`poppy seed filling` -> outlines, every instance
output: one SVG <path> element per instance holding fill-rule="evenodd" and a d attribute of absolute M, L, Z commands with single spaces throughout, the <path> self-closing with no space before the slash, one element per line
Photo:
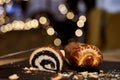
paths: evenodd
<path fill-rule="evenodd" d="M 41 51 L 35 54 L 32 60 L 32 65 L 33 67 L 37 67 L 35 63 L 35 60 L 41 56 L 41 55 L 45 55 L 50 56 L 50 57 L 55 59 L 56 61 L 57 66 L 57 70 L 54 71 L 59 71 L 60 63 L 56 55 L 52 52 L 47 50 L 42 50 L 44 51 Z M 51 70 L 46 68 L 45 67 L 46 64 L 50 64 L 53 69 L 55 66 L 55 65 L 52 61 L 47 59 L 43 59 L 41 63 L 39 63 L 44 69 Z"/>

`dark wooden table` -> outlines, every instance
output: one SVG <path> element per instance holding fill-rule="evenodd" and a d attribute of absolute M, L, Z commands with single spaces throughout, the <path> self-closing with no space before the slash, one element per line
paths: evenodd
<path fill-rule="evenodd" d="M 25 54 L 27 55 L 17 55 L 17 57 L 15 56 L 16 57 L 7 58 L 0 60 L 0 80 L 8 80 L 8 77 L 13 74 L 18 74 L 19 78 L 20 76 L 19 80 L 40 80 L 38 79 L 45 80 L 49 80 L 50 78 L 53 74 L 54 73 L 42 72 L 38 72 L 36 75 L 36 72 L 34 72 L 31 74 L 26 74 L 23 70 L 24 67 L 30 67 L 29 62 L 29 54 Z M 100 67 L 96 69 L 89 69 L 87 70 L 93 71 L 104 70 L 106 72 L 112 71 L 116 70 L 120 72 L 120 50 L 117 50 L 113 51 L 106 51 L 103 53 L 104 59 L 104 60 Z M 77 71 L 77 68 L 76 70 L 73 68 L 69 68 L 69 66 L 65 64 L 64 69 L 63 67 L 63 71 Z M 69 80 L 71 80 L 70 78 Z"/>

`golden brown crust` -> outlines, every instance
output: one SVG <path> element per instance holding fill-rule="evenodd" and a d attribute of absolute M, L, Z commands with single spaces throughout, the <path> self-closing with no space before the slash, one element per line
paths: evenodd
<path fill-rule="evenodd" d="M 41 48 L 50 48 L 54 50 L 60 55 L 61 59 L 65 59 L 64 58 L 61 52 L 61 51 L 53 46 L 50 45 L 48 46 L 41 47 L 32 52 L 33 53 L 29 56 L 32 57 L 32 55 L 33 55 L 41 50 Z"/>
<path fill-rule="evenodd" d="M 80 45 L 82 45 L 82 43 L 76 42 L 69 42 L 71 43 L 67 43 L 69 44 L 65 46 L 65 56 L 68 60 L 70 57 L 71 53 L 73 49 Z"/>
<path fill-rule="evenodd" d="M 74 62 L 74 65 L 84 67 L 98 67 L 101 63 L 103 59 L 103 57 L 101 51 L 95 46 L 81 43 L 77 42 L 73 42 L 71 43 L 75 45 L 73 46 L 70 45 L 70 42 L 65 48 L 67 56 L 67 57 L 71 63 L 72 65 Z M 70 49 L 72 50 L 68 50 L 69 48 L 69 46 L 73 47 Z"/>

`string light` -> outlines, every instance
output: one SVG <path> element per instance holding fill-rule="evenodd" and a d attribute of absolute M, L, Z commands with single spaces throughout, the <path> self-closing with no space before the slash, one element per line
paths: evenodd
<path fill-rule="evenodd" d="M 61 39 L 60 38 L 56 38 L 54 41 L 54 45 L 59 46 L 61 45 Z"/>
<path fill-rule="evenodd" d="M 48 18 L 44 16 L 41 16 L 39 19 L 40 24 L 42 24 L 46 30 L 47 34 L 50 36 L 54 35 L 55 34 L 55 30 L 54 29 L 50 24 L 50 22 Z"/>
<path fill-rule="evenodd" d="M 15 21 L 12 22 L 13 31 L 14 30 L 23 30 L 24 26 L 24 22 L 15 20 Z"/>
<path fill-rule="evenodd" d="M 33 28 L 38 28 L 39 24 L 37 19 L 34 19 L 30 21 L 30 26 Z"/>
<path fill-rule="evenodd" d="M 7 31 L 6 29 L 5 31 L 5 27 L 0 27 L 0 31 L 4 33 L 8 32 Z M 4 26 L 4 25 L 3 24 L 3 26 Z"/>
<path fill-rule="evenodd" d="M 80 15 L 78 22 L 77 20 L 77 25 L 79 28 L 83 27 L 86 20 L 86 17 L 82 15 L 81 17 Z"/>
<path fill-rule="evenodd" d="M 22 29 L 25 30 L 29 30 L 33 27 L 31 27 L 31 22 L 30 21 L 32 20 L 28 20 L 25 24 L 24 28 Z"/>
<path fill-rule="evenodd" d="M 54 35 L 55 31 L 52 27 L 49 27 L 47 30 L 47 34 L 51 36 Z"/>
<path fill-rule="evenodd" d="M 35 19 L 24 21 L 26 22 L 14 20 L 12 23 L 9 23 L 5 25 L 3 25 L 0 27 L 0 31 L 4 33 L 9 31 L 16 30 L 29 30 L 33 28 L 38 28 L 39 24 L 39 23 L 43 25 L 44 26 L 45 26 L 46 31 L 49 36 L 51 36 L 55 34 L 55 31 L 53 27 L 49 25 L 50 23 L 49 19 L 47 17 L 43 16 L 42 16 L 38 19 L 40 20 Z M 79 17 L 79 20 L 77 15 L 77 18 L 74 16 L 76 16 L 73 12 L 69 11 L 68 10 L 66 6 L 64 5 L 66 4 L 61 4 L 58 6 L 58 11 L 59 9 L 60 13 L 66 16 L 66 18 L 73 21 L 75 19 L 78 19 L 78 21 L 76 20 L 75 21 L 78 27 L 81 28 L 83 27 L 86 20 L 86 17 L 83 15 Z M 81 37 L 83 35 L 83 31 L 80 29 L 76 29 L 75 34 L 77 37 Z M 60 46 L 62 42 L 61 43 L 61 39 L 57 38 L 54 40 L 54 45 L 59 46 Z M 4 20 L 5 14 L 4 10 L 2 14 L 0 14 L 0 16 L 3 16 L 3 18 L 0 17 L 0 21 L 2 25 L 3 24 L 5 23 L 5 18 Z M 8 3 L 12 0 L 0 0 L 0 4 Z M 29 0 L 25 0 L 27 1 Z"/>
<path fill-rule="evenodd" d="M 82 14 L 79 18 L 79 20 L 83 20 L 81 21 L 86 22 L 86 17 L 83 15 Z"/>
<path fill-rule="evenodd" d="M 82 27 L 84 26 L 84 22 L 82 20 L 78 20 L 77 22 L 77 26 L 81 28 Z"/>
<path fill-rule="evenodd" d="M 12 0 L 0 0 L 0 6 L 1 4 L 0 9 L 0 25 L 3 25 L 5 22 L 6 13 L 4 8 L 5 7 L 1 5 L 4 5 L 6 3 L 7 4 Z"/>
<path fill-rule="evenodd" d="M 29 30 L 33 28 L 38 28 L 39 24 L 37 19 L 32 19 L 34 20 L 29 20 L 25 22 L 21 21 L 14 20 L 12 23 L 9 23 L 5 25 L 2 25 L 0 31 L 4 33 L 12 30 Z"/>
<path fill-rule="evenodd" d="M 8 31 L 11 31 L 13 29 L 11 24 L 8 23 L 5 27 L 8 27 Z"/>
<path fill-rule="evenodd" d="M 58 8 L 61 13 L 61 14 L 66 15 L 66 18 L 73 21 L 74 23 L 75 21 L 78 27 L 80 27 L 78 29 L 77 29 L 76 28 L 75 34 L 77 37 L 81 37 L 83 35 L 83 31 L 80 29 L 79 29 L 80 28 L 84 27 L 84 23 L 86 22 L 86 17 L 83 15 L 79 16 L 79 17 L 72 12 L 68 11 L 67 7 L 63 4 L 60 4 Z M 78 19 L 78 20 L 77 21 L 77 19 Z"/>
<path fill-rule="evenodd" d="M 73 12 L 68 12 L 66 16 L 67 18 L 72 20 L 74 17 L 75 16 Z"/>
<path fill-rule="evenodd" d="M 81 37 L 83 35 L 83 31 L 81 29 L 77 29 L 75 32 L 75 34 L 77 37 Z"/>
<path fill-rule="evenodd" d="M 58 9 L 60 12 L 60 13 L 64 15 L 67 14 L 68 10 L 66 6 L 64 4 L 60 4 L 58 7 Z"/>
<path fill-rule="evenodd" d="M 47 18 L 43 16 L 39 18 L 39 20 L 40 24 L 41 24 L 45 25 L 47 22 Z"/>
<path fill-rule="evenodd" d="M 3 6 L 0 6 L 0 25 L 4 24 L 5 22 L 5 14 L 6 16 Z"/>

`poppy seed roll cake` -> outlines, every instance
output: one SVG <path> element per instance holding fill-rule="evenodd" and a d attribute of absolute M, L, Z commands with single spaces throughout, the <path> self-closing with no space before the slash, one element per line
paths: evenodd
<path fill-rule="evenodd" d="M 34 67 L 38 68 L 42 71 L 57 72 L 61 71 L 63 66 L 63 56 L 61 52 L 57 49 L 54 47 L 49 46 L 47 47 L 43 47 L 39 48 L 34 51 L 33 52 L 30 57 L 29 61 L 31 66 Z"/>

